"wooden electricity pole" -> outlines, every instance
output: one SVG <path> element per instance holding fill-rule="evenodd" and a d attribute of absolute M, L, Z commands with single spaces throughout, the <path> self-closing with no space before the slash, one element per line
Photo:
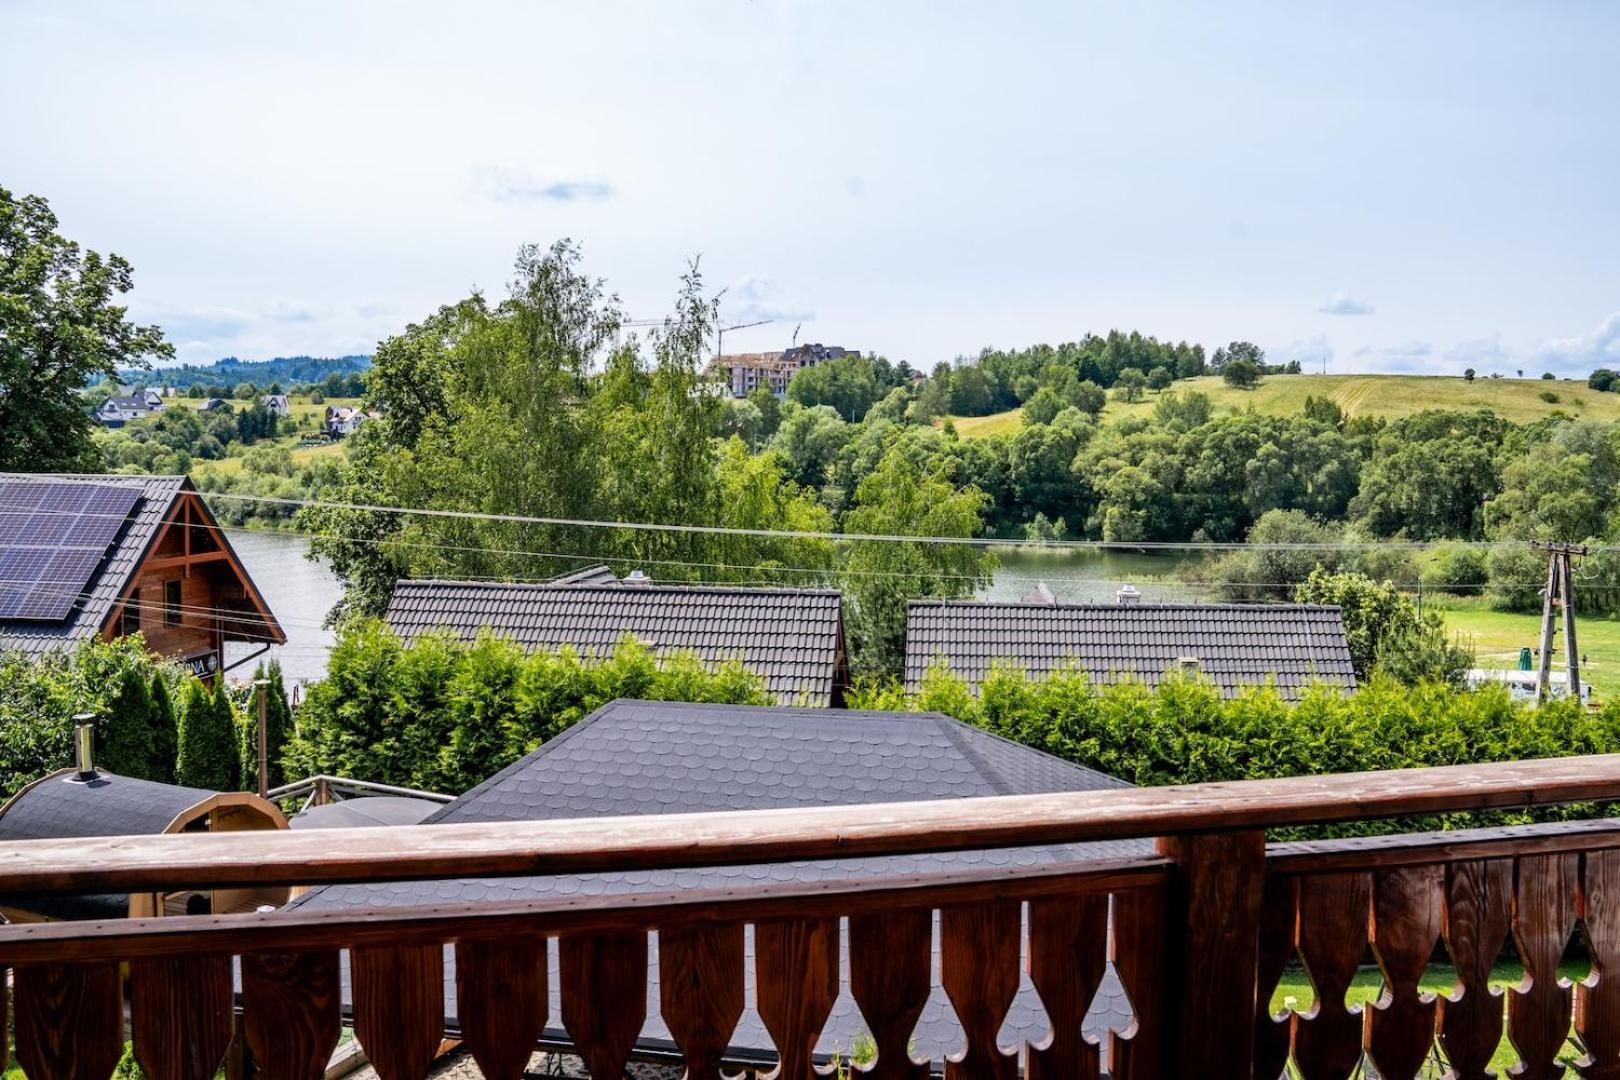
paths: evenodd
<path fill-rule="evenodd" d="M 1531 547 L 1549 554 L 1549 570 L 1544 595 L 1537 687 L 1537 701 L 1544 701 L 1549 693 L 1551 672 L 1551 656 L 1554 634 L 1555 600 L 1563 613 L 1568 691 L 1573 700 L 1580 701 L 1579 655 L 1577 647 L 1571 561 L 1572 556 L 1583 556 L 1588 552 L 1585 546 L 1565 543 L 1533 542 Z"/>

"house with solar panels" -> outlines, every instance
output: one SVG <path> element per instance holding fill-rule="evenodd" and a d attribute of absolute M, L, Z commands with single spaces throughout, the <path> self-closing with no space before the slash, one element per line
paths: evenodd
<path fill-rule="evenodd" d="M 266 645 L 285 643 L 285 633 L 193 485 L 185 476 L 57 475 L 0 473 L 0 648 L 40 655 L 94 638 L 107 640 L 140 632 L 151 651 L 183 662 L 198 676 L 210 678 L 220 672 L 225 641 Z"/>

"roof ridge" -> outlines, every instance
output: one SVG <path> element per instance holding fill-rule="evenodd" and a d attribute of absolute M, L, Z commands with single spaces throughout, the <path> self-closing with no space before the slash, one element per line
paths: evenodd
<path fill-rule="evenodd" d="M 1010 608 L 1030 612 L 1058 611 L 1062 610 L 1115 611 L 1127 612 L 1148 610 L 1241 611 L 1249 612 L 1316 611 L 1341 611 L 1341 605 L 1288 602 L 1258 602 L 1254 603 L 1232 602 L 1145 602 L 1126 604 L 1106 602 L 1083 602 L 1029 603 L 1019 600 L 986 600 L 966 598 L 912 598 L 907 601 L 908 608 L 960 608 L 969 609 Z"/>
<path fill-rule="evenodd" d="M 777 595 L 842 596 L 841 590 L 834 588 L 795 587 L 787 586 L 750 586 L 731 584 L 629 583 L 619 578 L 614 583 L 568 582 L 488 581 L 456 579 L 423 578 L 419 579 L 400 579 L 394 586 L 443 586 L 522 589 L 555 593 L 571 591 L 586 592 L 612 591 L 616 594 L 657 593 L 696 593 L 734 595 L 769 594 Z"/>

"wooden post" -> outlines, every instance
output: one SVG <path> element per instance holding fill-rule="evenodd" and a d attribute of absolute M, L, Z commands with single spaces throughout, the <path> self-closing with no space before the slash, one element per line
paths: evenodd
<path fill-rule="evenodd" d="M 1563 607 L 1567 671 L 1569 694 L 1576 703 L 1581 701 L 1579 670 L 1579 654 L 1577 649 L 1576 628 L 1570 552 L 1566 549 L 1560 553 L 1561 583 L 1561 595 Z"/>
<path fill-rule="evenodd" d="M 1557 560 L 1555 555 L 1549 559 L 1549 568 L 1543 607 L 1540 650 L 1538 661 L 1537 696 L 1538 702 L 1545 701 L 1549 690 L 1551 667 L 1551 651 L 1553 643 L 1553 614 L 1555 598 L 1559 582 Z"/>
<path fill-rule="evenodd" d="M 269 788 L 268 765 L 267 703 L 269 679 L 256 679 L 254 683 L 257 700 L 257 793 L 262 798 L 267 797 Z"/>
<path fill-rule="evenodd" d="M 1161 837 L 1158 850 L 1176 861 L 1179 871 L 1172 886 L 1167 920 L 1166 1023 L 1165 1077 L 1201 1076 L 1215 1080 L 1252 1080 L 1259 943 L 1259 923 L 1265 873 L 1265 836 L 1260 830 Z"/>

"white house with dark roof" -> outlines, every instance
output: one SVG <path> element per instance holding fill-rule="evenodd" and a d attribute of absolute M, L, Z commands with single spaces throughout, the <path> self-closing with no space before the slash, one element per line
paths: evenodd
<path fill-rule="evenodd" d="M 616 700 L 436 812 L 424 825 L 533 821 L 801 807 L 824 807 L 1124 788 L 1126 783 L 935 713 L 868 712 Z M 466 904 L 633 903 L 638 898 L 742 892 L 759 882 L 796 883 L 809 892 L 904 882 L 1081 871 L 1101 860 L 1131 860 L 1153 853 L 1151 840 L 1119 840 L 903 856 L 854 857 L 780 864 L 327 886 L 315 888 L 282 910 L 302 914 L 396 907 L 454 909 Z M 912 1034 L 913 1054 L 939 1068 L 961 1045 L 963 1028 L 937 976 L 941 938 L 935 911 L 933 986 Z M 815 1049 L 824 1061 L 836 1052 L 847 1060 L 868 1027 L 851 996 L 848 934 L 841 934 L 840 992 Z M 1085 1034 L 1106 1044 L 1108 1031 L 1127 1031 L 1134 1019 L 1130 1003 L 1114 971 L 1107 969 L 1085 1013 Z M 660 1009 L 658 950 L 648 948 L 647 1013 L 636 1038 L 635 1055 L 645 1059 L 679 1058 Z M 1037 993 L 1025 972 L 1002 1029 L 1004 1044 L 1040 1043 L 1050 1025 Z M 724 1060 L 743 1069 L 772 1062 L 777 1051 L 757 1011 L 746 1010 L 729 1038 Z M 447 949 L 444 973 L 445 1037 L 459 1034 L 453 952 Z M 754 999 L 756 963 L 751 933 L 740 951 L 745 994 Z M 553 1018 L 542 1035 L 543 1045 L 567 1048 L 570 1036 Z M 554 1003 L 562 980 L 554 951 L 548 981 Z M 344 1007 L 352 1011 L 348 971 L 344 968 Z"/>
<path fill-rule="evenodd" d="M 94 413 L 94 419 L 103 426 L 116 429 L 131 421 L 146 418 L 162 410 L 163 404 L 161 398 L 151 391 L 127 395 L 116 395 L 108 398 Z"/>
<path fill-rule="evenodd" d="M 628 634 L 661 656 L 688 651 L 711 666 L 735 659 L 762 678 L 767 688 L 781 704 L 838 706 L 848 685 L 841 596 L 837 590 L 656 584 L 636 573 L 621 579 L 605 567 L 594 567 L 544 583 L 507 583 L 405 579 L 396 584 L 385 621 L 406 640 L 434 631 L 448 631 L 469 641 L 485 630 L 531 649 L 571 647 L 583 655 L 606 659 Z"/>
<path fill-rule="evenodd" d="M 1118 604 L 1060 604 L 1048 592 L 1020 602 L 917 600 L 908 605 L 905 669 L 906 689 L 916 691 L 931 666 L 942 663 L 975 689 L 996 664 L 1011 664 L 1035 679 L 1062 670 L 1078 670 L 1098 685 L 1130 679 L 1153 687 L 1169 672 L 1195 674 L 1212 682 L 1226 698 L 1270 682 L 1285 698 L 1296 699 L 1307 686 L 1320 683 L 1353 692 L 1357 684 L 1339 607 L 1293 604 L 1146 604 L 1131 589 Z"/>

